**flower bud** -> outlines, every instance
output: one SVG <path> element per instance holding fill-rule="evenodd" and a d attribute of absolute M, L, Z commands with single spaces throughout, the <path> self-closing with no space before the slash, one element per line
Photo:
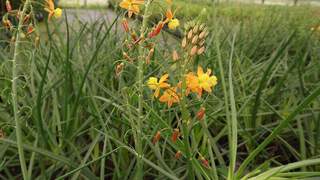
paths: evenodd
<path fill-rule="evenodd" d="M 203 166 L 206 166 L 204 167 L 209 168 L 209 161 L 203 157 L 200 157 L 200 160 Z"/>
<path fill-rule="evenodd" d="M 193 35 L 193 31 L 191 29 L 188 33 L 187 37 L 189 38 L 187 39 L 191 39 Z"/>
<path fill-rule="evenodd" d="M 126 18 L 123 19 L 121 24 L 124 31 L 128 33 L 130 31 L 128 22 Z"/>
<path fill-rule="evenodd" d="M 205 37 L 206 33 L 205 31 L 204 31 L 200 33 L 199 38 L 199 39 L 203 39 Z"/>
<path fill-rule="evenodd" d="M 191 49 L 190 54 L 192 56 L 194 56 L 197 52 L 198 48 L 197 50 L 197 46 L 195 46 Z"/>
<path fill-rule="evenodd" d="M 185 48 L 187 44 L 187 38 L 185 36 L 182 41 L 182 45 L 181 43 L 182 48 Z"/>
<path fill-rule="evenodd" d="M 173 60 L 176 61 L 179 59 L 179 56 L 176 50 L 174 50 L 172 54 Z"/>
<path fill-rule="evenodd" d="M 6 8 L 7 12 L 8 12 L 12 11 L 12 7 L 10 1 L 8 0 L 6 0 Z"/>
<path fill-rule="evenodd" d="M 196 36 L 194 36 L 192 40 L 192 44 L 196 44 L 198 40 L 198 36 L 199 37 L 197 34 Z"/>
<path fill-rule="evenodd" d="M 197 52 L 198 55 L 200 55 L 204 53 L 205 49 L 205 47 L 203 45 Z"/>
<path fill-rule="evenodd" d="M 194 34 L 198 33 L 199 27 L 197 24 L 195 27 L 194 25 L 193 32 Z"/>
<path fill-rule="evenodd" d="M 159 131 L 157 131 L 157 132 L 153 138 L 153 139 L 152 143 L 155 144 L 160 140 L 161 136 L 161 132 Z"/>
<path fill-rule="evenodd" d="M 176 128 L 176 130 L 175 128 L 171 138 L 174 143 L 176 143 L 176 142 L 180 135 L 180 132 L 178 128 Z"/>
<path fill-rule="evenodd" d="M 124 63 L 121 63 L 117 65 L 116 68 L 116 75 L 118 78 L 123 70 L 124 64 Z"/>
<path fill-rule="evenodd" d="M 177 151 L 175 155 L 175 159 L 177 159 L 177 160 L 181 158 L 182 154 L 181 151 Z"/>
<path fill-rule="evenodd" d="M 35 30 L 32 24 L 29 24 L 29 25 L 27 29 L 27 33 L 26 34 L 27 36 L 34 32 Z"/>
<path fill-rule="evenodd" d="M 154 53 L 154 48 L 152 48 L 149 52 L 146 58 L 146 64 L 150 64 L 151 59 Z"/>
<path fill-rule="evenodd" d="M 205 114 L 205 108 L 203 107 L 202 106 L 198 112 L 197 111 L 197 116 L 196 116 L 199 121 L 200 121 L 204 118 Z"/>

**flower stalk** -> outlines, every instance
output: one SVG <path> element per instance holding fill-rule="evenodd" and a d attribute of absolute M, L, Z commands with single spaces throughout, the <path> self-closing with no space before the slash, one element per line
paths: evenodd
<path fill-rule="evenodd" d="M 138 154 L 137 165 L 137 170 L 136 179 L 143 179 L 143 165 L 142 156 L 143 152 L 142 145 L 142 123 L 144 118 L 143 115 L 143 102 L 144 76 L 144 48 L 141 46 L 139 46 L 139 52 L 138 73 L 138 77 L 137 75 L 138 81 L 138 114 L 137 129 L 136 146 L 136 150 Z M 145 5 L 145 9 L 143 17 L 141 29 L 140 30 L 141 38 L 143 38 L 146 32 L 147 28 L 148 19 L 150 15 L 149 14 L 149 7 L 151 3 L 151 0 L 148 0 Z"/>
<path fill-rule="evenodd" d="M 30 3 L 30 0 L 26 0 L 24 4 L 22 12 L 20 13 L 19 22 L 17 28 L 15 41 L 14 46 L 14 52 L 12 62 L 12 100 L 13 108 L 14 118 L 16 129 L 17 146 L 18 150 L 19 157 L 23 178 L 24 180 L 28 180 L 28 174 L 24 153 L 22 136 L 22 131 L 18 113 L 19 109 L 18 107 L 17 88 L 18 73 L 17 64 L 18 55 L 20 54 L 20 42 L 21 36 L 20 32 L 22 31 L 23 21 L 24 23 L 24 17 L 26 13 Z"/>

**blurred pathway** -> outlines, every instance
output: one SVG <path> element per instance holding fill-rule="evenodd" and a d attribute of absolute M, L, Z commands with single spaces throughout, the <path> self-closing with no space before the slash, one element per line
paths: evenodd
<path fill-rule="evenodd" d="M 81 21 L 82 22 L 93 23 L 97 21 L 98 20 L 106 21 L 107 22 L 111 22 L 117 17 L 116 13 L 111 10 L 107 8 L 102 8 L 104 9 L 66 9 L 65 11 L 67 12 L 68 16 L 68 20 L 71 22 Z"/>

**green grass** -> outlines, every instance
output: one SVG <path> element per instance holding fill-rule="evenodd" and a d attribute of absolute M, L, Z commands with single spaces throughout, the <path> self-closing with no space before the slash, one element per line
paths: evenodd
<path fill-rule="evenodd" d="M 42 42 L 39 48 L 33 48 L 29 41 L 21 41 L 17 64 L 17 92 L 18 118 L 22 131 L 22 144 L 17 141 L 11 93 L 11 73 L 13 50 L 2 38 L 0 56 L 0 129 L 4 131 L 5 138 L 0 139 L 0 179 L 22 179 L 18 150 L 19 145 L 23 150 L 27 167 L 27 176 L 32 179 L 133 179 L 138 171 L 147 179 L 189 179 L 190 175 L 197 179 L 303 179 L 320 177 L 320 112 L 320 53 L 320 34 L 312 33 L 309 28 L 319 23 L 319 11 L 311 7 L 288 7 L 224 4 L 207 7 L 207 14 L 198 15 L 204 5 L 199 4 L 188 10 L 181 7 L 177 15 L 182 23 L 197 17 L 208 24 L 210 33 L 205 54 L 196 58 L 194 70 L 198 64 L 212 69 L 219 81 L 212 94 L 206 94 L 202 100 L 193 97 L 186 104 L 193 122 L 189 140 L 180 137 L 176 144 L 171 141 L 171 133 L 177 125 L 177 118 L 182 115 L 179 106 L 175 105 L 171 108 L 152 98 L 152 92 L 144 86 L 142 108 L 143 119 L 139 129 L 136 122 L 139 118 L 139 87 L 135 78 L 137 74 L 137 63 L 130 64 L 122 57 L 124 34 L 116 28 L 121 21 L 121 16 L 112 22 L 97 21 L 93 24 L 80 23 L 75 26 L 65 19 L 54 21 L 44 29 L 41 35 Z M 180 76 L 174 73 L 177 68 L 171 58 L 171 51 L 179 47 L 181 40 L 165 32 L 158 38 L 159 42 L 150 65 L 144 67 L 144 82 L 151 76 L 159 76 L 166 72 L 175 80 Z M 201 106 L 206 106 L 206 115 L 203 121 L 196 120 L 195 115 Z M 121 62 L 125 62 L 125 68 L 120 77 L 115 77 L 115 66 Z M 155 146 L 151 140 L 158 130 L 163 130 L 161 139 Z M 203 166 L 198 155 L 208 159 L 210 168 Z M 143 156 L 139 156 L 136 147 L 137 137 L 141 146 Z M 179 149 L 184 154 L 179 160 L 175 160 L 175 154 Z M 136 166 L 138 162 L 143 164 L 143 171 Z M 130 56 L 137 57 L 137 52 L 133 51 Z M 191 146 L 185 149 L 187 143 Z"/>

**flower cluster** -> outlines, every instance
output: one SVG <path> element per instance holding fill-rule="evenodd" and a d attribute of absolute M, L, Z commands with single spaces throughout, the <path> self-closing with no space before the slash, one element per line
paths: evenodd
<path fill-rule="evenodd" d="M 169 76 L 170 75 L 166 74 L 161 77 L 159 81 L 158 82 L 158 78 L 154 77 L 150 77 L 148 81 L 147 82 L 148 87 L 152 90 L 154 90 L 154 97 L 159 99 L 160 102 L 167 103 L 170 108 L 174 103 L 179 103 L 181 94 L 179 93 L 178 89 L 181 89 L 181 82 L 177 84 L 177 85 L 173 87 L 167 82 Z M 198 97 L 202 97 L 203 91 L 210 92 L 212 92 L 212 88 L 216 86 L 217 82 L 217 80 L 216 76 L 212 75 L 211 76 L 211 71 L 209 68 L 206 73 L 204 73 L 202 67 L 198 66 L 197 74 L 192 73 L 194 72 L 189 72 L 189 73 L 185 75 L 185 80 L 187 88 L 186 95 L 189 95 L 190 93 L 194 93 L 198 94 Z M 163 90 L 163 94 L 159 97 L 160 94 L 161 89 Z"/>

